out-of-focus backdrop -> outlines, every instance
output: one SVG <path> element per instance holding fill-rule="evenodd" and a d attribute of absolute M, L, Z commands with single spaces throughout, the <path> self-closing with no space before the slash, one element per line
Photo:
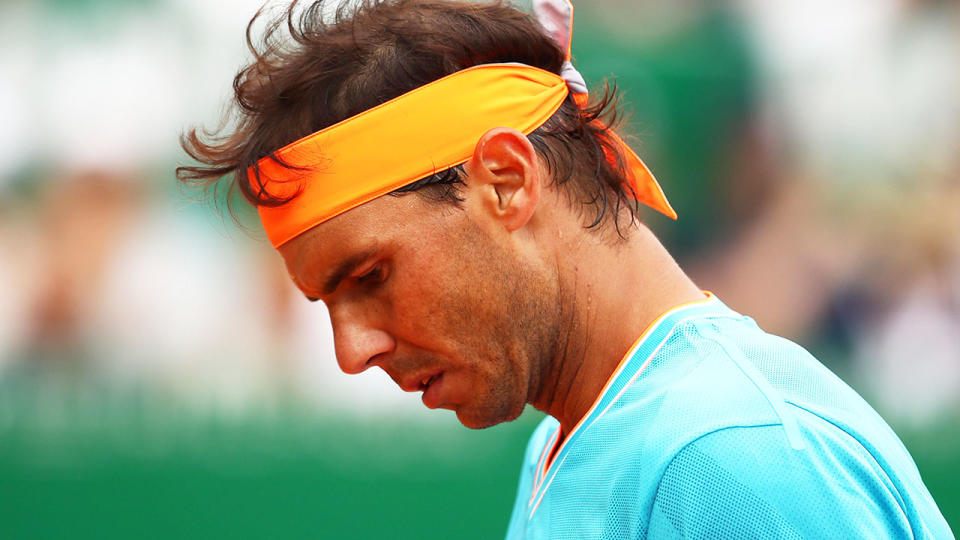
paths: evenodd
<path fill-rule="evenodd" d="M 504 534 L 525 438 L 541 415 L 531 410 L 515 422 L 477 433 L 461 428 L 452 414 L 423 410 L 417 395 L 403 394 L 380 372 L 348 377 L 337 371 L 324 307 L 304 301 L 287 282 L 279 259 L 257 231 L 246 233 L 174 182 L 173 167 L 186 163 L 176 137 L 189 124 L 217 127 L 236 70 L 246 58 L 242 31 L 260 0 L 6 0 L 0 4 L 0 538 L 343 537 L 489 538 Z M 891 422 L 913 454 L 927 484 L 955 531 L 960 523 L 960 2 L 931 0 L 595 0 L 578 4 L 573 53 L 591 83 L 615 74 L 631 115 L 624 128 L 658 176 L 682 218 L 676 224 L 648 213 L 648 221 L 699 284 L 770 331 L 798 340 L 859 391 Z"/>

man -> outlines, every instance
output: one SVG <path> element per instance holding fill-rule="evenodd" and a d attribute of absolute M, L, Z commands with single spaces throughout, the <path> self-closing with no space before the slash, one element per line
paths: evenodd
<path fill-rule="evenodd" d="M 271 25 L 252 62 L 234 80 L 240 117 L 234 131 L 207 143 L 195 130 L 183 139 L 188 152 L 206 165 L 179 169 L 183 181 L 213 181 L 232 172 L 236 185 L 258 209 L 267 235 L 282 256 L 292 279 L 308 298 L 328 304 L 339 363 L 348 374 L 379 366 L 405 391 L 422 391 L 425 406 L 453 409 L 464 426 L 480 428 L 516 418 L 528 402 L 549 415 L 530 439 L 508 536 L 549 538 L 716 537 L 949 537 L 951 533 L 900 441 L 864 401 L 798 346 L 765 333 L 691 282 L 637 215 L 637 201 L 676 217 L 650 172 L 609 127 L 613 94 L 591 102 L 568 54 L 572 9 L 566 2 L 534 2 L 540 22 L 508 6 L 433 0 L 395 0 L 342 9 L 327 23 L 320 1 Z"/>

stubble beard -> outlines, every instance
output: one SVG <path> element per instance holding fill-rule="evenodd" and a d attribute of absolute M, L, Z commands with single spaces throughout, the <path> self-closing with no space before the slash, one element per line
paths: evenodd
<path fill-rule="evenodd" d="M 496 272 L 500 279 L 499 289 L 506 293 L 497 313 L 484 326 L 489 329 L 478 345 L 478 350 L 486 351 L 482 358 L 502 368 L 497 371 L 496 378 L 472 410 L 463 409 L 457 411 L 458 418 L 467 428 L 480 429 L 516 419 L 523 411 L 525 405 L 535 399 L 543 380 L 545 366 L 550 366 L 558 348 L 560 328 L 557 309 L 559 302 L 557 289 L 550 287 L 551 279 L 513 259 L 498 261 Z"/>
<path fill-rule="evenodd" d="M 550 337 L 545 343 L 544 352 L 539 358 L 535 375 L 531 380 L 528 402 L 539 410 L 555 416 L 573 389 L 569 371 L 585 361 L 587 334 L 589 330 L 580 307 L 576 293 L 576 283 L 566 283 L 562 280 L 558 268 L 555 277 L 552 305 L 543 307 L 552 309 L 552 321 Z"/>

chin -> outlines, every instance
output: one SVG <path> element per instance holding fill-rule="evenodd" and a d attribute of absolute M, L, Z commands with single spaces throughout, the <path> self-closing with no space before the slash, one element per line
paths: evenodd
<path fill-rule="evenodd" d="M 476 429 L 476 430 L 488 428 L 503 422 L 505 420 L 498 420 L 490 421 L 486 419 L 478 419 L 471 417 L 467 417 L 457 414 L 458 419 L 462 425 L 470 429 Z"/>
<path fill-rule="evenodd" d="M 493 414 L 493 411 L 484 411 L 488 414 L 477 414 L 477 411 L 472 411 L 461 408 L 456 410 L 457 417 L 461 424 L 470 429 L 482 429 L 491 427 L 501 423 L 511 421 L 517 418 L 523 410 L 521 406 L 517 412 L 512 411 L 505 414 Z"/>

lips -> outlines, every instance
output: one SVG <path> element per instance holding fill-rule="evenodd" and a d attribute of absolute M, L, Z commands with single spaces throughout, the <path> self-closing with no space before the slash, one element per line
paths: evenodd
<path fill-rule="evenodd" d="M 406 378 L 401 382 L 399 384 L 402 389 L 407 392 L 425 391 L 442 376 L 442 371 L 435 371 L 422 374 L 415 377 L 410 377 Z"/>
<path fill-rule="evenodd" d="M 444 374 L 442 372 L 429 378 L 429 379 L 424 387 L 424 391 L 421 399 L 425 406 L 431 409 L 435 409 L 444 404 L 441 401 L 441 395 L 443 379 Z"/>
<path fill-rule="evenodd" d="M 438 373 L 433 375 L 426 377 L 421 381 L 422 389 L 425 390 L 442 375 Z"/>

